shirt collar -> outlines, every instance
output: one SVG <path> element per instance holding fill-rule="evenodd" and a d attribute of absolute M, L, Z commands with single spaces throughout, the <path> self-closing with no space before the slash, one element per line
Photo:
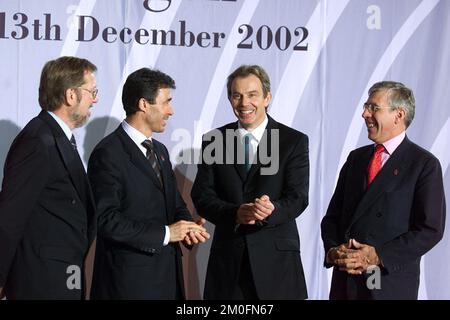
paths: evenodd
<path fill-rule="evenodd" d="M 50 111 L 47 111 L 55 120 L 61 128 L 69 140 L 71 139 L 73 133 L 69 126 L 58 116 L 54 113 Z"/>
<path fill-rule="evenodd" d="M 264 131 L 268 123 L 268 118 L 265 114 L 265 118 L 261 124 L 257 127 L 251 130 L 251 131 L 246 129 L 242 127 L 241 123 L 238 120 L 238 131 L 239 135 L 240 135 L 242 139 L 246 134 L 251 133 L 254 139 L 259 143 L 261 140 L 264 133 Z"/>
<path fill-rule="evenodd" d="M 393 153 L 401 143 L 404 139 L 406 135 L 406 133 L 404 130 L 403 132 L 387 141 L 383 143 L 383 145 L 388 153 L 391 155 L 393 154 Z"/>
<path fill-rule="evenodd" d="M 145 140 L 152 140 L 151 137 L 147 137 L 141 132 L 132 126 L 124 120 L 122 122 L 122 127 L 124 130 L 137 146 L 141 148 L 142 147 L 142 142 Z"/>

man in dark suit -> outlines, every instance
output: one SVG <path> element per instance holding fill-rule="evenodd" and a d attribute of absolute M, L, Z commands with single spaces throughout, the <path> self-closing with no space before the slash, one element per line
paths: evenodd
<path fill-rule="evenodd" d="M 168 152 L 164 145 L 152 137 L 153 133 L 164 131 L 168 118 L 173 115 L 171 89 L 175 89 L 175 83 L 171 77 L 159 71 L 142 68 L 129 75 L 123 87 L 122 100 L 127 117 L 113 133 L 103 139 L 95 148 L 89 160 L 88 173 L 92 185 L 98 212 L 98 235 L 93 280 L 92 299 L 181 299 L 185 297 L 179 241 L 183 241 L 188 245 L 205 241 L 210 236 L 203 227 L 204 219 L 195 223 L 178 191 Z"/>
<path fill-rule="evenodd" d="M 90 61 L 73 57 L 63 57 L 47 62 L 42 71 L 39 89 L 39 102 L 42 109 L 39 115 L 30 121 L 15 139 L 9 151 L 4 168 L 4 176 L 0 198 L 0 292 L 2 288 L 8 299 L 84 299 L 84 261 L 95 234 L 95 216 L 93 199 L 84 167 L 78 154 L 72 130 L 85 124 L 91 114 L 89 110 L 97 100 L 97 93 L 95 75 L 96 68 Z"/>
<path fill-rule="evenodd" d="M 258 65 L 243 65 L 235 70 L 228 78 L 227 87 L 229 100 L 238 121 L 228 124 L 205 135 L 202 148 L 202 158 L 191 194 L 198 213 L 216 226 L 208 264 L 204 294 L 204 299 L 304 299 L 308 297 L 300 255 L 300 243 L 296 219 L 308 205 L 309 165 L 307 136 L 272 119 L 266 111 L 272 97 L 270 91 L 270 81 L 267 73 Z"/>
<path fill-rule="evenodd" d="M 408 139 L 405 130 L 413 120 L 415 109 L 415 100 L 411 90 L 398 82 L 385 81 L 374 84 L 370 89 L 368 99 L 364 106 L 363 115 L 368 131 L 368 137 L 376 144 L 358 148 L 350 153 L 346 162 L 341 170 L 336 189 L 321 224 L 322 234 L 325 250 L 325 267 L 334 266 L 330 295 L 330 299 L 417 299 L 418 294 L 421 257 L 441 240 L 443 235 L 446 209 L 441 167 L 437 158 Z"/>

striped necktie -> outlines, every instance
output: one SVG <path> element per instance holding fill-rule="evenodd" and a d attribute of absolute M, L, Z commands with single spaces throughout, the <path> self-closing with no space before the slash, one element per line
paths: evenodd
<path fill-rule="evenodd" d="M 152 168 L 161 184 L 162 186 L 163 184 L 161 173 L 161 168 L 159 164 L 152 140 L 148 139 L 144 141 L 143 140 L 142 145 L 147 149 L 146 156 L 150 163 Z"/>

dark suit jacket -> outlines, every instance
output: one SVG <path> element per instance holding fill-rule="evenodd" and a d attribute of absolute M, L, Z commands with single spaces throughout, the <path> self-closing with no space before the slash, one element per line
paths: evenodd
<path fill-rule="evenodd" d="M 215 228 L 208 265 L 204 295 L 205 299 L 231 299 L 233 289 L 237 283 L 242 254 L 246 245 L 258 299 L 303 299 L 308 296 L 300 256 L 300 240 L 295 219 L 304 211 L 308 204 L 309 169 L 308 148 L 308 139 L 306 135 L 275 121 L 270 117 L 262 142 L 267 137 L 268 142 L 279 133 L 279 152 L 271 156 L 279 156 L 279 171 L 272 175 L 261 175 L 260 169 L 271 165 L 262 165 L 260 159 L 251 168 L 247 176 L 244 165 L 236 163 L 236 159 L 230 164 L 213 163 L 209 165 L 205 163 L 205 149 L 210 143 L 204 140 L 202 149 L 204 162 L 198 165 L 198 171 L 191 195 L 199 214 L 214 224 Z M 236 212 L 241 204 L 250 202 L 266 193 L 276 207 L 265 223 L 254 226 L 246 226 L 242 225 L 235 230 Z M 227 129 L 236 130 L 238 126 L 236 121 L 218 129 L 225 139 Z M 227 156 L 233 153 L 233 145 L 218 144 Z M 262 146 L 260 142 L 258 149 Z"/>
<path fill-rule="evenodd" d="M 366 278 L 373 274 L 366 274 L 359 276 L 351 276 L 334 268 L 330 295 L 331 299 L 365 298 L 370 299 L 417 299 L 419 283 L 420 258 L 442 238 L 445 224 L 445 200 L 441 168 L 438 159 L 428 152 L 405 138 L 388 160 L 367 190 L 366 185 L 367 168 L 374 150 L 373 145 L 362 147 L 351 152 L 346 162 L 341 170 L 337 186 L 321 225 L 325 252 L 353 238 L 360 242 L 374 246 L 382 262 L 381 273 L 381 289 L 367 290 Z"/>
<path fill-rule="evenodd" d="M 85 171 L 80 158 L 56 121 L 47 112 L 42 111 L 37 117 L 31 120 L 15 139 L 8 154 L 4 169 L 4 177 L 0 199 L 0 285 L 4 287 L 8 299 L 82 299 L 84 292 L 79 289 L 69 289 L 66 282 L 73 284 L 80 283 L 84 287 L 83 264 L 90 245 L 95 235 L 95 216 L 93 200 Z M 70 265 L 76 265 L 82 273 L 71 271 Z M 71 275 L 78 277 L 69 279 Z"/>
<path fill-rule="evenodd" d="M 91 297 L 95 299 L 175 299 L 177 281 L 183 295 L 184 291 L 181 261 L 181 250 L 178 244 L 163 245 L 165 226 L 180 220 L 192 220 L 190 215 L 178 191 L 168 152 L 164 145 L 153 139 L 155 149 L 159 157 L 164 185 L 164 189 L 160 184 L 148 160 L 120 125 L 113 133 L 106 137 L 96 146 L 89 160 L 88 173 L 96 200 L 98 213 L 98 236 Z"/>

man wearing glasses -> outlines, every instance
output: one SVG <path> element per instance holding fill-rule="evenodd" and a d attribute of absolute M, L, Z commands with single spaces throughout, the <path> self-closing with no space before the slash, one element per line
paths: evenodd
<path fill-rule="evenodd" d="M 189 246 L 207 240 L 210 236 L 203 227 L 205 220 L 194 222 L 178 190 L 168 151 L 164 145 L 155 139 L 153 134 L 164 132 L 168 118 L 173 115 L 171 89 L 175 89 L 175 82 L 171 77 L 159 71 L 143 68 L 130 74 L 123 87 L 122 100 L 126 118 L 113 133 L 103 139 L 95 148 L 89 160 L 88 173 L 92 185 L 98 212 L 98 235 L 91 298 L 96 299 L 157 299 L 176 300 L 185 298 L 181 258 L 180 241 Z"/>
<path fill-rule="evenodd" d="M 39 115 L 30 121 L 15 139 L 10 149 L 5 163 L 4 176 L 0 198 L 0 295 L 5 294 L 8 299 L 84 299 L 84 261 L 96 232 L 95 208 L 91 191 L 84 167 L 78 154 L 72 130 L 85 124 L 90 116 L 90 108 L 98 101 L 95 76 L 96 66 L 87 60 L 74 57 L 61 57 L 46 63 L 42 71 L 39 89 L 39 103 L 42 109 Z"/>
<path fill-rule="evenodd" d="M 337 186 L 321 225 L 322 234 L 325 250 L 325 267 L 334 267 L 330 295 L 330 299 L 417 299 L 420 274 L 420 258 L 442 239 L 445 222 L 445 200 L 441 167 L 437 158 L 408 139 L 405 131 L 414 118 L 415 100 L 412 91 L 401 83 L 389 81 L 375 83 L 369 90 L 369 97 L 363 108 L 363 115 L 368 133 L 368 137 L 374 144 L 359 148 L 350 153 L 346 162 L 341 170 Z"/>

